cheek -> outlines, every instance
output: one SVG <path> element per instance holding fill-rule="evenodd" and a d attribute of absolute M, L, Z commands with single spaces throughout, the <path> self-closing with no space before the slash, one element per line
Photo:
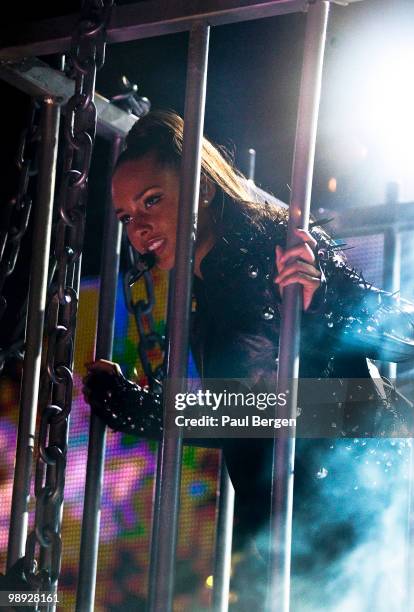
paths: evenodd
<path fill-rule="evenodd" d="M 167 228 L 170 237 L 174 240 L 175 240 L 177 230 L 178 220 L 178 205 L 176 204 L 175 206 L 170 208 L 168 217 L 165 221 L 165 224 Z"/>
<path fill-rule="evenodd" d="M 133 229 L 127 226 L 126 231 L 129 241 L 135 249 L 139 252 L 143 252 L 144 250 L 143 244 L 139 234 L 138 233 L 133 231 Z"/>

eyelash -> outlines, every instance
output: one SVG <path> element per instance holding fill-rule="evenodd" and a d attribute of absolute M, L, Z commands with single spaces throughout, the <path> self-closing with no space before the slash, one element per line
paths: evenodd
<path fill-rule="evenodd" d="M 120 216 L 119 221 L 120 221 L 122 225 L 126 226 L 127 225 L 131 222 L 132 218 L 132 217 L 128 215 L 125 215 L 121 217 Z"/>
<path fill-rule="evenodd" d="M 152 195 L 145 199 L 144 204 L 144 209 L 148 209 L 155 205 L 160 201 L 162 196 L 160 195 Z M 129 225 L 133 219 L 133 217 L 129 215 L 125 215 L 119 218 L 119 219 L 122 225 Z"/>
<path fill-rule="evenodd" d="M 161 198 L 161 195 L 152 195 L 145 199 L 144 203 L 144 207 L 145 209 L 150 208 L 159 202 Z M 147 206 L 150 202 L 154 202 L 148 206 Z"/>

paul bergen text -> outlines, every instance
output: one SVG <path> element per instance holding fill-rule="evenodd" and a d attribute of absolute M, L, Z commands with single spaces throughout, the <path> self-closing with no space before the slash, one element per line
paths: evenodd
<path fill-rule="evenodd" d="M 296 419 L 292 418 L 265 418 L 259 415 L 248 415 L 238 418 L 232 418 L 226 415 L 215 417 L 206 415 L 196 418 L 186 417 L 182 415 L 175 416 L 175 424 L 179 427 L 228 427 L 233 428 L 258 427 L 273 428 L 278 429 L 282 427 L 296 427 Z"/>

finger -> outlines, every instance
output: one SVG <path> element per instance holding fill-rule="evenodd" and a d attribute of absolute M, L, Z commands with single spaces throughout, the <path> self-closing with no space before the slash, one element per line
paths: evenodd
<path fill-rule="evenodd" d="M 90 402 L 92 398 L 92 394 L 88 388 L 84 388 L 82 391 L 82 394 L 84 399 L 87 403 L 91 403 Z"/>
<path fill-rule="evenodd" d="M 275 249 L 276 259 L 276 264 L 277 270 L 280 274 L 281 270 L 282 272 L 283 266 L 281 263 L 281 258 L 283 257 L 284 249 L 279 245 L 277 245 Z"/>
<path fill-rule="evenodd" d="M 86 386 L 90 387 L 96 385 L 96 381 L 97 381 L 101 380 L 101 376 L 102 372 L 97 370 L 98 371 L 91 372 L 85 377 L 83 378 L 82 382 L 84 386 Z"/>
<path fill-rule="evenodd" d="M 317 245 L 317 241 L 316 240 L 311 234 L 309 231 L 299 228 L 294 228 L 294 232 L 297 236 L 301 238 L 302 241 L 307 243 L 312 247 L 310 248 L 315 249 Z"/>
<path fill-rule="evenodd" d="M 99 382 L 100 381 L 95 381 L 93 380 L 95 379 L 91 378 L 87 380 L 83 381 L 82 392 L 86 398 L 87 395 L 88 397 L 94 393 L 96 391 L 97 387 L 97 382 Z M 99 385 L 98 388 L 99 390 Z"/>
<path fill-rule="evenodd" d="M 279 284 L 287 277 L 297 272 L 303 273 L 313 278 L 320 278 L 321 274 L 320 270 L 308 263 L 304 262 L 300 260 L 298 260 L 286 265 L 282 271 L 275 277 L 274 281 Z"/>
<path fill-rule="evenodd" d="M 279 283 L 279 287 L 283 288 L 291 284 L 297 283 L 302 285 L 304 288 L 314 290 L 314 291 L 319 287 L 321 283 L 319 278 L 312 277 L 302 272 L 296 272 L 285 278 Z"/>
<path fill-rule="evenodd" d="M 96 360 L 91 362 L 85 363 L 85 365 L 88 370 L 93 369 L 97 369 L 106 368 L 104 367 L 115 365 L 114 363 L 108 360 L 102 359 L 98 359 Z"/>
<path fill-rule="evenodd" d="M 89 364 L 85 364 L 89 372 L 98 372 L 96 371 L 104 372 L 110 374 L 122 375 L 122 370 L 118 364 L 104 359 L 100 359 Z"/>
<path fill-rule="evenodd" d="M 290 259 L 296 258 L 300 258 L 310 263 L 315 263 L 315 255 L 308 243 L 302 243 L 286 250 L 280 259 L 280 263 L 283 265 Z"/>

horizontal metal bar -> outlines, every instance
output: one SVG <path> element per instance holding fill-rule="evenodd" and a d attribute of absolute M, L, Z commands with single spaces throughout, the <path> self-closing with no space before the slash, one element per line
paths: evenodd
<path fill-rule="evenodd" d="M 414 230 L 414 202 L 405 202 L 391 206 L 387 204 L 372 206 L 351 208 L 346 210 L 342 213 L 327 211 L 317 216 L 331 216 L 335 218 L 329 225 L 328 231 L 333 233 L 339 238 L 353 236 L 360 236 L 377 234 L 382 233 L 392 227 L 397 231 L 410 231 Z M 354 223 L 357 218 L 358 224 Z"/>
<path fill-rule="evenodd" d="M 52 97 L 63 107 L 74 93 L 74 81 L 61 72 L 52 68 L 44 62 L 36 58 L 31 58 L 20 62 L 0 64 L 0 78 L 32 97 Z M 95 92 L 94 100 L 97 110 L 97 127 L 99 135 L 110 138 L 116 135 L 124 138 L 137 120 L 137 117 L 124 111 L 99 94 Z"/>
<path fill-rule="evenodd" d="M 193 22 L 202 20 L 213 26 L 268 17 L 305 10 L 309 0 L 170 0 L 166 2 L 162 0 L 149 0 L 128 5 L 114 7 L 107 30 L 107 43 L 117 43 L 174 33 L 189 30 Z M 30 23 L 17 24 L 13 27 L 8 26 L 0 29 L 0 59 L 12 59 L 66 52 L 70 45 L 72 33 L 79 19 L 79 15 L 71 15 Z"/>

